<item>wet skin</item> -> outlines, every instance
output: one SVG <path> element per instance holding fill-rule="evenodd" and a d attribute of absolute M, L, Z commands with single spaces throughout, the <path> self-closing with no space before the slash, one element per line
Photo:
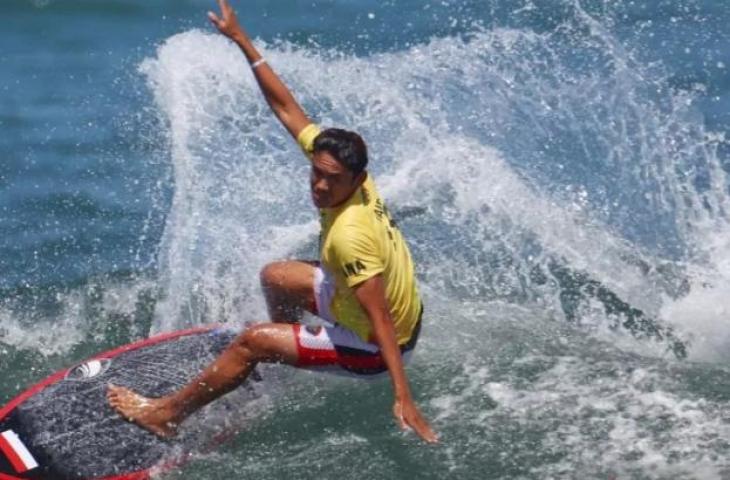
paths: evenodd
<path fill-rule="evenodd" d="M 226 349 L 199 375 L 180 390 L 159 398 L 147 398 L 123 387 L 110 385 L 107 392 L 108 403 L 124 418 L 162 437 L 174 436 L 180 423 L 192 413 L 208 403 L 238 387 L 248 376 L 258 362 L 297 364 L 298 356 L 293 327 L 289 324 L 266 323 L 250 326 L 240 333 Z"/>
<path fill-rule="evenodd" d="M 263 324 L 255 328 L 260 333 L 253 338 L 244 332 L 229 350 L 217 361 L 218 365 L 203 373 L 194 383 L 204 386 L 216 382 L 211 376 L 217 377 L 221 370 L 237 370 L 231 372 L 233 377 L 245 376 L 252 365 L 259 361 L 281 361 L 292 364 L 296 363 L 293 335 L 290 329 L 285 332 L 277 330 L 284 325 L 273 326 L 265 331 Z M 175 435 L 179 425 L 187 416 L 188 405 L 185 399 L 188 395 L 182 393 L 160 398 L 147 398 L 123 387 L 110 385 L 107 394 L 109 404 L 126 419 L 137 424 L 161 437 L 171 437 Z M 318 208 L 330 208 L 338 206 L 347 201 L 367 177 L 365 172 L 355 175 L 340 163 L 329 152 L 318 152 L 313 155 L 310 179 L 311 194 L 313 202 Z M 262 340 L 262 336 L 269 337 Z"/>
<path fill-rule="evenodd" d="M 171 420 L 174 414 L 166 405 L 165 399 L 146 398 L 124 387 L 110 385 L 107 392 L 107 398 L 110 405 L 128 421 L 136 423 L 155 434 L 163 438 L 172 438 L 176 433 L 179 422 Z"/>
<path fill-rule="evenodd" d="M 240 385 L 252 371 L 257 362 L 275 362 L 298 365 L 298 354 L 292 325 L 277 323 L 255 325 L 244 330 L 225 351 L 195 379 L 178 391 L 158 399 L 149 399 L 122 387 L 110 386 L 107 393 L 109 402 L 123 417 L 163 437 L 174 436 L 180 423 L 193 412 Z M 354 291 L 358 300 L 371 318 L 389 368 L 395 391 L 394 414 L 401 428 L 413 428 L 425 441 L 434 442 L 438 439 L 413 402 L 396 343 L 392 322 L 389 316 L 382 279 L 377 276 L 364 281 Z M 295 139 L 311 121 L 269 65 L 261 62 L 262 58 L 238 23 L 235 13 L 226 0 L 218 0 L 221 15 L 209 11 L 208 17 L 217 30 L 236 43 L 250 64 L 263 94 L 277 118 Z M 312 305 L 313 293 L 308 286 L 312 284 L 313 261 L 269 265 L 262 273 L 262 281 L 269 309 L 275 322 L 296 321 L 298 311 Z M 367 177 L 365 171 L 355 176 L 327 152 L 318 152 L 313 155 L 310 179 L 311 195 L 314 205 L 320 208 L 337 208 L 348 200 Z"/>

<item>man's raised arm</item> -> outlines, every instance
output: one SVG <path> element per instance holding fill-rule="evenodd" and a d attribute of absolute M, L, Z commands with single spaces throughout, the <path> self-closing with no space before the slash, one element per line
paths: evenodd
<path fill-rule="evenodd" d="M 246 57 L 264 96 L 271 109 L 289 132 L 296 139 L 298 135 L 311 121 L 306 115 L 289 90 L 255 48 L 247 34 L 240 26 L 234 11 L 226 0 L 218 0 L 221 11 L 220 17 L 213 12 L 208 12 L 208 17 L 215 27 L 224 35 L 235 42 L 239 47 Z"/>

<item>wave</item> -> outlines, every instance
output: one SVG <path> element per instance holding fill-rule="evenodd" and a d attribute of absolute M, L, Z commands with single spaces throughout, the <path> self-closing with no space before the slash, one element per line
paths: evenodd
<path fill-rule="evenodd" d="M 584 10 L 577 9 L 572 22 L 551 33 L 506 29 L 473 31 L 467 38 L 442 38 L 402 51 L 361 58 L 330 50 L 316 52 L 284 42 L 263 45 L 267 56 L 306 107 L 323 124 L 344 126 L 363 133 L 374 155 L 372 168 L 387 198 L 396 205 L 417 206 L 428 212 L 404 223 L 425 284 L 450 291 L 456 298 L 533 302 L 557 316 L 582 318 L 627 316 L 600 306 L 600 297 L 557 277 L 555 265 L 603 286 L 628 306 L 658 317 L 667 300 L 687 294 L 690 264 L 711 271 L 701 249 L 705 237 L 726 225 L 726 180 L 717 152 L 722 136 L 704 130 L 692 105 L 692 93 L 666 88 L 666 73 L 654 65 L 644 66 Z M 159 306 L 158 329 L 205 319 L 236 318 L 248 314 L 265 318 L 257 284 L 257 272 L 266 261 L 299 253 L 314 256 L 315 219 L 305 193 L 306 166 L 299 153 L 270 115 L 238 51 L 220 36 L 191 31 L 172 37 L 141 66 L 166 124 L 176 192 L 163 239 L 163 279 L 166 296 Z M 566 307 L 566 295 L 579 304 Z"/>
<path fill-rule="evenodd" d="M 563 1 L 551 21 L 529 1 L 519 13 L 535 22 L 473 27 L 466 32 L 420 42 L 385 53 L 357 55 L 284 41 L 260 42 L 265 55 L 318 122 L 361 131 L 372 151 L 372 172 L 412 248 L 426 304 L 427 323 L 409 376 L 431 420 L 447 441 L 443 449 L 427 450 L 407 444 L 389 429 L 387 386 L 322 381 L 298 371 L 269 416 L 233 447 L 246 455 L 204 458 L 188 469 L 202 478 L 261 471 L 349 477 L 367 470 L 381 479 L 423 474 L 424 478 L 484 478 L 487 457 L 492 478 L 562 476 L 655 478 L 690 476 L 723 477 L 727 432 L 722 421 L 726 400 L 729 329 L 723 317 L 728 307 L 728 180 L 723 168 L 724 135 L 707 128 L 698 105 L 706 93 L 701 87 L 678 83 L 673 71 L 618 33 L 621 14 L 641 23 L 642 8 L 608 2 Z M 221 37 L 193 29 L 168 39 L 138 67 L 153 96 L 174 184 L 155 275 L 113 279 L 23 297 L 52 300 L 2 304 L 2 344 L 12 360 L 48 369 L 40 359 L 83 356 L 101 343 L 118 344 L 148 333 L 215 321 L 234 323 L 267 318 L 257 280 L 260 268 L 272 259 L 317 256 L 317 217 L 307 194 L 308 163 L 269 112 L 239 51 Z M 373 464 L 370 452 L 380 449 L 385 460 Z M 289 460 L 272 463 L 264 451 Z M 37 330 L 56 321 L 60 330 Z M 410 459 L 388 457 L 393 450 Z M 9 363 L 0 372 L 17 372 Z"/>

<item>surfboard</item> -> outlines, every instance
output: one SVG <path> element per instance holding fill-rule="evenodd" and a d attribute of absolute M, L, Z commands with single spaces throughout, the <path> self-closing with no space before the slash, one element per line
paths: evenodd
<path fill-rule="evenodd" d="M 147 480 L 155 472 L 168 470 L 185 462 L 191 454 L 214 445 L 233 434 L 245 424 L 247 416 L 252 411 L 251 404 L 261 398 L 260 375 L 252 376 L 243 386 L 197 413 L 182 425 L 178 436 L 171 440 L 164 440 L 122 419 L 106 402 L 106 392 L 108 383 L 129 387 L 147 396 L 161 396 L 177 389 L 191 380 L 231 342 L 237 332 L 231 328 L 215 325 L 162 334 L 105 352 L 56 373 L 18 395 L 0 410 L 0 480 Z"/>

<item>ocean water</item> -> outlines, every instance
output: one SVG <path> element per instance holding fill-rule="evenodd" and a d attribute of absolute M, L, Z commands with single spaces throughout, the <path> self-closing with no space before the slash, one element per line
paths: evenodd
<path fill-rule="evenodd" d="M 263 373 L 273 379 L 268 406 L 234 440 L 215 452 L 201 452 L 183 469 L 164 478 L 249 478 L 668 479 L 730 479 L 730 200 L 728 170 L 730 166 L 730 6 L 723 0 L 468 0 L 360 2 L 236 1 L 241 21 L 312 117 L 321 123 L 360 131 L 369 144 L 373 174 L 412 248 L 427 309 L 422 339 L 408 372 L 417 400 L 441 437 L 439 446 L 427 446 L 397 429 L 390 415 L 392 396 L 389 381 L 361 382 L 269 367 Z M 267 261 L 316 256 L 317 216 L 308 198 L 307 163 L 269 112 L 239 51 L 209 27 L 204 13 L 216 4 L 207 0 L 1 0 L 0 11 L 0 213 L 0 402 L 6 402 L 28 385 L 95 352 L 163 331 L 211 322 L 241 323 L 266 319 L 257 273 Z"/>

